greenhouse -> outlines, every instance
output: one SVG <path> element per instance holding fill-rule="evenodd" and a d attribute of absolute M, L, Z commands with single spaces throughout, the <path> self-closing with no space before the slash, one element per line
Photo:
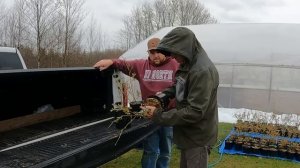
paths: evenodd
<path fill-rule="evenodd" d="M 214 62 L 218 69 L 220 77 L 220 83 L 218 95 L 218 99 L 219 107 L 230 108 L 243 108 L 278 113 L 278 114 L 287 113 L 300 114 L 298 107 L 298 103 L 300 99 L 300 46 L 300 24 L 210 24 L 208 25 L 202 25 L 188 26 L 195 34 L 210 58 Z M 155 37 L 161 38 L 175 27 L 167 27 L 154 34 L 123 54 L 120 58 L 126 60 L 143 58 L 147 58 L 147 42 L 150 38 Z M 138 92 L 132 91 L 137 97 Z M 136 82 L 132 88 L 136 88 Z"/>

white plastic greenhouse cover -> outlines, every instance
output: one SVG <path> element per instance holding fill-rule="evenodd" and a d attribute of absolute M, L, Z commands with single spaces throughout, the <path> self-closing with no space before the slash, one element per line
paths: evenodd
<path fill-rule="evenodd" d="M 300 114 L 299 106 L 300 94 L 300 24 L 213 24 L 186 26 L 193 31 L 207 53 L 218 69 L 220 77 L 220 84 L 218 94 L 219 107 L 234 108 L 244 108 L 279 113 L 289 113 Z M 143 58 L 147 58 L 147 42 L 150 38 L 155 37 L 161 38 L 175 27 L 168 27 L 162 29 L 123 54 L 120 58 L 126 60 Z"/>
<path fill-rule="evenodd" d="M 241 24 L 236 23 L 232 24 L 210 24 L 186 26 L 188 28 L 192 30 L 213 62 L 218 63 L 243 63 L 252 64 L 250 63 L 258 64 L 281 65 L 295 65 L 300 66 L 300 24 Z M 128 59 L 147 58 L 147 42 L 150 38 L 155 37 L 161 38 L 175 27 L 168 27 L 162 29 L 155 33 L 145 40 L 141 42 L 133 48 L 129 50 L 120 57 Z"/>

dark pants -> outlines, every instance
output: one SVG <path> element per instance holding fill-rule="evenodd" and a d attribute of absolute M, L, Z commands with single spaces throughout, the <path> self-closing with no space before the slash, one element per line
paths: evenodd
<path fill-rule="evenodd" d="M 186 149 L 182 149 L 181 152 L 180 168 L 207 168 L 208 166 L 208 154 L 210 153 L 210 149 L 207 147 L 195 147 L 197 148 Z"/>

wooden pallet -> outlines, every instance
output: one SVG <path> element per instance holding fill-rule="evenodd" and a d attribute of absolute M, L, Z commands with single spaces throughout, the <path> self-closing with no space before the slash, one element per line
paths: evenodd
<path fill-rule="evenodd" d="M 39 123 L 53 120 L 70 116 L 76 114 L 80 112 L 80 107 L 78 104 L 77 106 L 73 106 L 64 108 L 58 109 L 52 111 L 34 114 L 14 118 L 1 121 L 0 122 L 0 132 L 8 131 L 11 130 L 22 127 Z"/>

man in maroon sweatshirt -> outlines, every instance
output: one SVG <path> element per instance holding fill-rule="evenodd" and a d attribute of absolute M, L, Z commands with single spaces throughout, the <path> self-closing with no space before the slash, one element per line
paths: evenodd
<path fill-rule="evenodd" d="M 159 92 L 173 85 L 175 80 L 175 73 L 178 68 L 179 64 L 173 59 L 165 56 L 157 51 L 156 49 L 161 39 L 153 38 L 148 41 L 148 59 L 125 60 L 117 59 L 107 59 L 101 60 L 94 65 L 94 67 L 103 70 L 111 66 L 122 71 L 124 73 L 135 78 L 139 81 L 141 91 L 142 99 L 144 100 L 148 97 L 154 95 Z M 162 127 L 144 140 L 144 150 L 142 158 L 142 168 L 165 168 L 169 167 L 169 163 L 171 155 L 171 149 L 173 133 L 172 127 Z M 169 109 L 175 107 L 175 103 L 170 103 Z"/>

